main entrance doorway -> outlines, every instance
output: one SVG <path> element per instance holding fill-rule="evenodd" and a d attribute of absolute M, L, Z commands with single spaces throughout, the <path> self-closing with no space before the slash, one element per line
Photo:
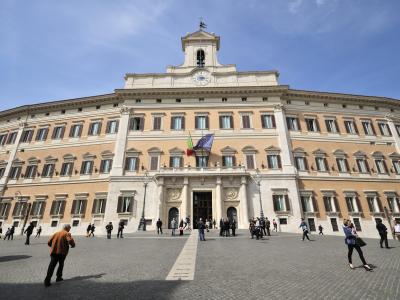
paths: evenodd
<path fill-rule="evenodd" d="M 198 228 L 197 223 L 201 217 L 204 223 L 206 219 L 211 220 L 212 220 L 212 192 L 206 192 L 203 191 L 199 192 L 193 192 L 193 225 L 196 230 Z"/>

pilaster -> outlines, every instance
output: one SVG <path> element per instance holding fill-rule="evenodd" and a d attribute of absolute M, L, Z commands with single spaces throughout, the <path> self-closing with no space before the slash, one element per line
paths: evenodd
<path fill-rule="evenodd" d="M 242 229 L 243 228 L 246 228 L 248 225 L 249 219 L 248 212 L 248 208 L 247 189 L 247 180 L 245 176 L 241 176 L 240 195 L 241 215 L 241 216 L 240 220 Z"/>

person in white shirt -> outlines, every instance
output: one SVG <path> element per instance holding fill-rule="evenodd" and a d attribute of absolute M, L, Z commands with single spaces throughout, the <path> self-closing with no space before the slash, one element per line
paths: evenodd
<path fill-rule="evenodd" d="M 399 222 L 395 220 L 394 221 L 394 234 L 398 241 L 400 241 L 400 222 Z"/>

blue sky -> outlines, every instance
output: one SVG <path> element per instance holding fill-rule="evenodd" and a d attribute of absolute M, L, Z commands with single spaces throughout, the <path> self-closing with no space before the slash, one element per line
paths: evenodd
<path fill-rule="evenodd" d="M 245 0 L 214 0 L 210 1 L 168 0 L 137 1 L 75 0 L 62 1 L 46 0 L 27 1 L 0 0 L 0 110 L 27 104 L 110 93 L 123 86 L 124 73 L 164 72 L 167 65 L 178 65 L 184 60 L 179 38 L 198 29 L 199 17 L 203 17 L 208 26 L 207 31 L 221 35 L 221 47 L 219 53 L 219 61 L 224 64 L 236 64 L 239 71 L 264 70 L 278 70 L 280 74 L 280 84 L 287 84 L 294 89 L 315 90 L 390 97 L 400 99 L 400 1 L 360 0 Z"/>

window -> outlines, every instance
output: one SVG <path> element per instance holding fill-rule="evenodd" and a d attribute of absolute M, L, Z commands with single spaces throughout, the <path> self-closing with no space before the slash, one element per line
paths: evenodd
<path fill-rule="evenodd" d="M 158 170 L 159 166 L 159 156 L 150 156 L 150 170 L 153 171 Z"/>
<path fill-rule="evenodd" d="M 330 218 L 332 229 L 334 232 L 338 232 L 339 231 L 338 222 L 337 224 L 337 219 L 335 218 Z"/>
<path fill-rule="evenodd" d="M 204 50 L 201 49 L 197 51 L 197 57 L 196 55 L 197 61 L 197 66 L 200 67 L 204 67 L 205 63 L 205 55 Z"/>
<path fill-rule="evenodd" d="M 125 171 L 134 172 L 138 170 L 139 165 L 138 160 L 139 162 L 139 158 L 137 157 L 127 157 L 125 161 Z"/>
<path fill-rule="evenodd" d="M 362 231 L 361 225 L 360 223 L 360 219 L 358 218 L 353 218 L 353 222 L 356 229 L 356 231 Z"/>
<path fill-rule="evenodd" d="M 300 129 L 300 127 L 299 122 L 297 117 L 288 117 L 286 118 L 287 122 L 287 125 L 289 130 L 295 131 L 299 131 Z"/>
<path fill-rule="evenodd" d="M 295 168 L 296 166 L 297 170 L 302 171 L 306 171 L 308 170 L 307 163 L 305 157 L 295 157 Z"/>
<path fill-rule="evenodd" d="M 39 128 L 36 135 L 36 141 L 45 141 L 47 138 L 48 132 L 48 128 Z"/>
<path fill-rule="evenodd" d="M 375 135 L 375 134 L 372 124 L 370 120 L 363 120 L 362 122 L 362 126 L 364 130 L 365 135 Z"/>
<path fill-rule="evenodd" d="M 323 196 L 323 200 L 326 213 L 327 212 L 335 212 L 334 205 L 334 200 L 332 198 L 334 197 L 328 196 Z"/>
<path fill-rule="evenodd" d="M 314 212 L 314 209 L 312 201 L 313 201 L 312 196 L 301 196 L 301 201 L 303 212 Z"/>
<path fill-rule="evenodd" d="M 377 158 L 375 159 L 375 163 L 377 170 L 377 172 L 380 174 L 387 174 L 388 172 L 386 165 L 386 164 L 383 158 Z"/>
<path fill-rule="evenodd" d="M 315 158 L 317 169 L 318 171 L 322 172 L 326 172 L 328 171 L 327 167 L 327 163 L 325 158 L 323 157 L 317 157 Z"/>
<path fill-rule="evenodd" d="M 174 116 L 172 117 L 171 118 L 171 129 L 174 130 L 183 130 L 185 128 L 184 123 L 185 120 L 183 116 Z"/>
<path fill-rule="evenodd" d="M 390 129 L 387 123 L 383 122 L 379 122 L 378 125 L 380 132 L 382 136 L 392 136 L 391 130 Z"/>
<path fill-rule="evenodd" d="M 80 222 L 79 220 L 73 220 L 72 223 L 72 227 L 78 227 Z"/>
<path fill-rule="evenodd" d="M 204 130 L 209 128 L 209 121 L 208 116 L 195 116 L 195 128 L 199 130 Z"/>
<path fill-rule="evenodd" d="M 354 196 L 347 196 L 346 195 L 345 200 L 347 206 L 348 212 L 359 212 L 358 201 L 356 197 Z"/>
<path fill-rule="evenodd" d="M 267 129 L 269 129 L 276 128 L 276 124 L 274 115 L 266 114 L 262 114 L 261 117 L 262 128 Z M 297 129 L 289 129 L 292 130 L 299 130 Z M 289 120 L 288 123 L 289 124 Z M 289 127 L 289 125 L 287 126 Z"/>
<path fill-rule="evenodd" d="M 348 166 L 347 159 L 345 158 L 336 158 L 337 165 L 339 173 L 340 172 L 348 172 L 349 168 Z"/>
<path fill-rule="evenodd" d="M 107 122 L 106 133 L 107 134 L 114 134 L 118 132 L 118 128 L 119 122 L 118 120 L 110 120 Z"/>
<path fill-rule="evenodd" d="M 85 213 L 86 208 L 87 200 L 81 199 L 77 200 L 74 200 L 72 204 L 71 213 L 73 215 L 84 215 Z"/>
<path fill-rule="evenodd" d="M 62 165 L 61 169 L 60 176 L 70 176 L 72 175 L 73 167 L 73 162 L 64 162 Z"/>
<path fill-rule="evenodd" d="M 15 203 L 14 209 L 12 215 L 15 217 L 20 217 L 25 216 L 25 215 L 27 208 L 27 202 L 25 202 L 19 201 Z"/>
<path fill-rule="evenodd" d="M 112 159 L 103 159 L 105 160 L 101 160 L 100 167 L 100 173 L 110 173 L 112 166 Z"/>
<path fill-rule="evenodd" d="M 171 156 L 170 159 L 170 167 L 175 168 L 181 168 L 183 165 L 183 160 L 182 156 Z"/>
<path fill-rule="evenodd" d="M 219 117 L 219 121 L 220 129 L 232 129 L 233 127 L 233 117 L 230 115 L 220 115 Z"/>
<path fill-rule="evenodd" d="M 314 118 L 307 118 L 305 119 L 307 126 L 307 130 L 311 132 L 317 132 L 321 131 L 319 129 L 318 121 Z"/>
<path fill-rule="evenodd" d="M 133 196 L 119 196 L 118 199 L 117 213 L 129 213 L 133 212 L 133 204 L 134 200 Z"/>
<path fill-rule="evenodd" d="M 325 120 L 326 128 L 329 133 L 338 133 L 338 126 L 336 120 L 332 119 L 327 119 L 329 120 Z"/>
<path fill-rule="evenodd" d="M 356 161 L 358 167 L 359 173 L 369 173 L 369 167 L 367 162 L 365 158 L 357 158 Z"/>
<path fill-rule="evenodd" d="M 21 138 L 21 142 L 24 143 L 28 143 L 32 140 L 33 134 L 33 130 L 31 129 L 27 129 L 29 130 L 24 130 L 22 133 Z"/>
<path fill-rule="evenodd" d="M 10 134 L 8 135 L 6 144 L 14 144 L 16 140 L 17 136 L 17 132 L 10 132 L 12 133 L 8 133 Z"/>
<path fill-rule="evenodd" d="M 144 118 L 142 117 L 134 117 L 130 119 L 129 128 L 129 130 L 134 131 L 143 131 L 144 125 Z"/>
<path fill-rule="evenodd" d="M 49 164 L 45 164 L 43 168 L 41 176 L 44 177 L 52 177 L 53 175 L 53 173 L 55 168 L 55 164 L 53 163 L 47 163 Z"/>
<path fill-rule="evenodd" d="M 224 155 L 226 156 L 222 156 L 222 166 L 224 167 L 228 167 L 230 168 L 235 166 L 236 165 L 235 160 L 235 156 L 231 155 Z"/>
<path fill-rule="evenodd" d="M 358 134 L 358 131 L 354 121 L 352 120 L 345 120 L 344 123 L 346 130 L 347 133 L 350 134 L 354 134 L 354 135 Z"/>
<path fill-rule="evenodd" d="M 51 223 L 51 227 L 57 227 L 58 225 L 58 221 L 56 220 L 52 220 Z"/>
<path fill-rule="evenodd" d="M 52 135 L 52 139 L 62 139 L 64 135 L 65 130 L 65 126 L 58 126 L 54 127 Z"/>
<path fill-rule="evenodd" d="M 81 167 L 80 174 L 83 175 L 90 175 L 92 173 L 93 165 L 93 161 L 83 161 Z"/>
<path fill-rule="evenodd" d="M 161 125 L 162 117 L 160 116 L 153 116 L 153 130 L 161 130 Z"/>
<path fill-rule="evenodd" d="M 6 142 L 7 138 L 7 134 L 1 134 L 0 137 L 0 146 L 3 146 Z"/>
<path fill-rule="evenodd" d="M 92 214 L 104 214 L 105 212 L 106 203 L 106 199 L 102 198 L 98 199 L 94 199 L 92 210 Z"/>
<path fill-rule="evenodd" d="M 50 215 L 55 216 L 59 216 L 64 214 L 64 213 L 66 202 L 65 200 L 55 200 L 57 201 L 53 201 L 52 204 L 50 212 Z"/>
<path fill-rule="evenodd" d="M 374 196 L 368 196 L 366 197 L 369 209 L 370 212 L 377 213 L 381 212 L 381 205 L 378 197 L 376 195 Z"/>
<path fill-rule="evenodd" d="M 281 168 L 281 164 L 280 155 L 276 154 L 271 154 L 267 155 L 267 160 L 268 168 L 271 169 L 279 169 Z"/>
<path fill-rule="evenodd" d="M 35 201 L 32 203 L 32 207 L 30 213 L 31 216 L 43 216 L 44 210 L 45 210 L 46 202 L 44 201 Z"/>
<path fill-rule="evenodd" d="M 0 167 L 0 178 L 4 176 L 5 171 L 5 167 Z"/>
<path fill-rule="evenodd" d="M 101 127 L 102 123 L 99 121 L 94 122 L 90 123 L 89 128 L 88 134 L 89 136 L 93 136 L 100 135 L 101 131 Z"/>
<path fill-rule="evenodd" d="M 273 195 L 273 199 L 274 211 L 277 212 L 285 212 L 290 211 L 290 205 L 288 195 L 281 195 L 275 194 L 277 195 Z"/>
<path fill-rule="evenodd" d="M 28 165 L 25 172 L 25 178 L 26 178 L 30 179 L 35 178 L 37 171 L 37 165 Z"/>
<path fill-rule="evenodd" d="M 70 133 L 69 137 L 74 138 L 79 138 L 81 136 L 83 125 L 81 124 L 75 124 L 71 126 Z"/>
<path fill-rule="evenodd" d="M 11 205 L 10 203 L 6 202 L 1 202 L 0 205 L 0 217 L 4 219 L 7 219 L 8 217 L 9 212 Z"/>
<path fill-rule="evenodd" d="M 391 212 L 395 213 L 399 213 L 400 211 L 400 207 L 399 198 L 398 198 L 395 196 L 388 196 L 387 199 L 388 204 L 391 211 Z"/>
<path fill-rule="evenodd" d="M 196 167 L 201 168 L 207 167 L 208 163 L 208 156 L 196 156 Z"/>
<path fill-rule="evenodd" d="M 11 179 L 15 180 L 19 178 L 21 171 L 21 167 L 19 166 L 13 166 L 12 168 L 11 166 L 10 175 L 9 174 L 10 178 Z"/>
<path fill-rule="evenodd" d="M 397 175 L 400 175 L 400 163 L 399 159 L 393 159 L 392 162 L 394 170 Z"/>
<path fill-rule="evenodd" d="M 398 135 L 400 136 L 400 124 L 396 124 L 395 127 Z"/>
<path fill-rule="evenodd" d="M 244 129 L 250 129 L 252 127 L 251 124 L 251 115 L 249 114 L 243 114 L 241 115 L 242 127 Z"/>
<path fill-rule="evenodd" d="M 255 169 L 254 154 L 246 154 L 246 168 L 249 169 Z"/>

